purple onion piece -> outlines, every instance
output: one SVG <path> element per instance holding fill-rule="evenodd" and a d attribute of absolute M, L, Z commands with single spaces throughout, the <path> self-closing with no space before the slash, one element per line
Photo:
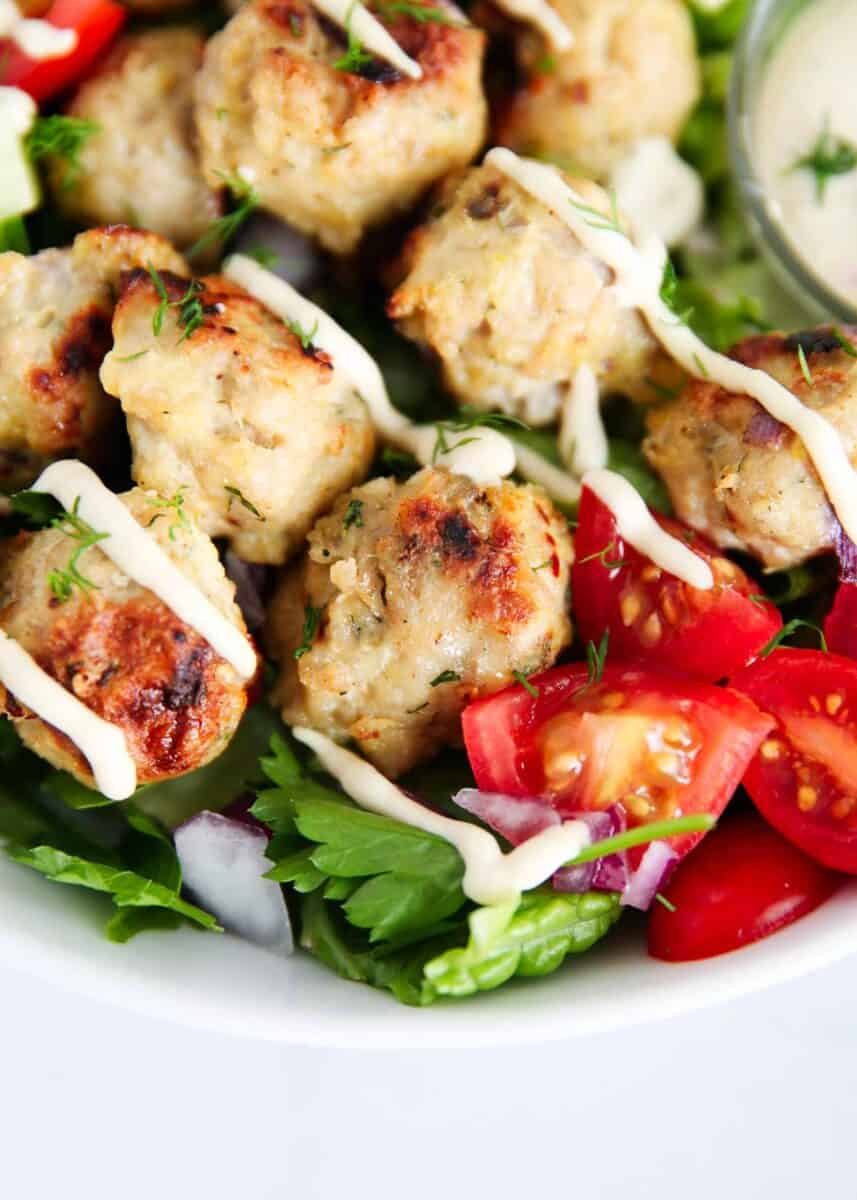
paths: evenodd
<path fill-rule="evenodd" d="M 833 523 L 834 543 L 839 562 L 839 578 L 841 582 L 852 583 L 857 583 L 857 547 L 844 530 L 840 522 L 834 515 L 832 519 Z"/>
<path fill-rule="evenodd" d="M 679 856 L 666 841 L 654 841 L 647 847 L 637 868 L 631 876 L 621 896 L 621 905 L 647 911 L 657 894 L 665 884 Z"/>
<path fill-rule="evenodd" d="M 471 788 L 460 789 L 452 798 L 455 804 L 478 817 L 493 830 L 515 846 L 552 826 L 561 824 L 562 818 L 546 800 L 530 797 L 513 797 L 498 793 L 490 793 Z"/>
<path fill-rule="evenodd" d="M 777 449 L 781 446 L 787 431 L 787 427 L 760 407 L 754 414 L 748 424 L 743 436 L 743 442 L 747 445 L 758 448 Z"/>
<path fill-rule="evenodd" d="M 242 821 L 232 819 L 219 813 L 204 811 L 196 815 L 175 830 L 174 839 L 185 885 L 199 904 L 214 915 L 224 927 L 249 940 L 282 955 L 291 954 L 293 947 L 292 932 L 281 886 L 263 877 L 272 865 L 265 855 L 268 840 L 267 835 Z"/>
<path fill-rule="evenodd" d="M 224 564 L 227 576 L 236 584 L 236 601 L 241 611 L 249 631 L 254 632 L 264 624 L 266 613 L 263 597 L 269 577 L 269 570 L 265 565 L 249 563 L 235 555 L 231 550 L 227 550 L 224 557 Z"/>
<path fill-rule="evenodd" d="M 559 869 L 552 877 L 552 886 L 557 891 L 567 893 L 584 893 L 594 889 L 598 862 L 589 862 Z"/>

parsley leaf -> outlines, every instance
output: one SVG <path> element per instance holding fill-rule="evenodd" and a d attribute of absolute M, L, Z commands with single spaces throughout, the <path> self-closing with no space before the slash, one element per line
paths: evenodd
<path fill-rule="evenodd" d="M 826 638 L 822 628 L 813 622 L 800 618 L 794 618 L 785 624 L 759 653 L 760 658 L 765 659 L 788 638 L 801 628 L 806 628 L 814 632 L 818 636 L 820 648 L 824 653 L 828 653 L 828 648 Z"/>
<path fill-rule="evenodd" d="M 260 521 L 264 522 L 266 519 L 254 504 L 249 501 L 237 487 L 228 485 L 224 485 L 224 489 L 230 497 L 227 506 L 227 512 L 231 510 L 233 502 L 236 500 L 248 511 Z"/>
<path fill-rule="evenodd" d="M 445 840 L 403 823 L 358 808 L 345 797 L 312 778 L 301 767 L 293 751 L 280 739 L 273 739 L 271 756 L 263 761 L 263 770 L 277 786 L 262 793 L 252 809 L 253 815 L 290 840 L 279 843 L 285 851 L 268 876 L 281 882 L 293 882 L 300 891 L 314 891 L 330 878 L 362 881 L 345 899 L 342 910 L 350 924 L 368 930 L 371 943 L 429 930 L 464 906 L 465 898 L 460 886 L 465 866 L 457 850 Z M 313 844 L 309 847 L 293 840 L 295 835 Z M 271 844 L 269 857 L 277 856 L 278 845 Z"/>
<path fill-rule="evenodd" d="M 184 495 L 187 485 L 182 485 L 170 499 L 164 499 L 159 496 L 155 497 L 145 496 L 146 501 L 160 510 L 147 522 L 147 527 L 151 527 L 158 520 L 172 510 L 173 516 L 169 530 L 170 541 L 175 541 L 177 533 L 179 529 L 187 530 L 191 528 L 190 520 L 184 508 L 185 499 Z"/>
<path fill-rule="evenodd" d="M 47 845 L 38 845 L 31 848 L 14 844 L 7 847 L 7 852 L 12 859 L 39 872 L 54 882 L 76 885 L 96 891 L 110 894 L 116 907 L 151 907 L 168 909 L 209 930 L 219 931 L 220 927 L 210 914 L 185 901 L 172 889 L 132 871 L 76 856 Z"/>
<path fill-rule="evenodd" d="M 56 158 L 65 163 L 61 186 L 63 191 L 71 188 L 79 177 L 82 167 L 79 156 L 82 149 L 88 140 L 100 130 L 100 126 L 91 120 L 58 114 L 38 117 L 25 137 L 25 150 L 33 163 L 47 157 Z"/>

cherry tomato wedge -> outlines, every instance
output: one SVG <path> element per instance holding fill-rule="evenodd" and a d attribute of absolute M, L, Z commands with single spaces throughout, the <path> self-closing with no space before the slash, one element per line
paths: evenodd
<path fill-rule="evenodd" d="M 705 843 L 678 865 L 663 893 L 674 910 L 655 904 L 648 923 L 648 951 L 656 959 L 679 962 L 710 958 L 760 940 L 816 909 L 832 895 L 843 878 L 816 863 L 767 825 L 756 813 L 750 812 L 730 816 L 707 837 Z"/>
<path fill-rule="evenodd" d="M 582 639 L 597 642 L 608 629 L 611 659 L 678 671 L 711 682 L 727 677 L 745 664 L 769 642 L 783 624 L 778 609 L 759 594 L 760 588 L 737 566 L 721 555 L 715 547 L 678 522 L 653 513 L 662 528 L 687 543 L 711 568 L 716 584 L 711 590 L 697 589 L 661 569 L 621 539 L 613 513 L 588 487 L 582 490 L 572 578 L 573 608 Z"/>
<path fill-rule="evenodd" d="M 838 588 L 832 608 L 824 624 L 824 632 L 828 647 L 832 652 L 857 659 L 857 584 L 842 582 Z"/>
<path fill-rule="evenodd" d="M 781 649 L 740 672 L 729 682 L 777 720 L 775 730 L 763 743 L 748 769 L 743 783 L 758 809 L 774 828 L 816 860 L 832 868 L 857 874 L 857 661 L 815 650 Z"/>
<path fill-rule="evenodd" d="M 126 18 L 127 10 L 123 5 L 109 0 L 55 0 L 43 18 L 57 27 L 76 29 L 79 41 L 73 52 L 65 57 L 40 61 L 34 61 L 9 42 L 0 42 L 0 82 L 5 86 L 15 86 L 29 93 L 36 101 L 41 102 L 63 91 L 81 78 L 120 30 Z"/>
<path fill-rule="evenodd" d="M 631 826 L 703 811 L 718 816 L 730 799 L 754 753 L 774 722 L 738 693 L 674 675 L 608 665 L 599 681 L 589 683 L 587 669 L 576 664 L 555 668 L 528 681 L 539 693 L 536 697 L 519 685 L 469 705 L 462 716 L 465 745 L 477 784 L 483 791 L 548 798 L 563 815 L 621 805 Z M 693 834 L 671 840 L 679 854 L 687 852 L 703 835 Z"/>

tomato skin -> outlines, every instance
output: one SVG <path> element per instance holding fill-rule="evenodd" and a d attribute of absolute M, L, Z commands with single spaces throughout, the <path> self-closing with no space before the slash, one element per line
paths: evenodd
<path fill-rule="evenodd" d="M 679 864 L 662 893 L 676 911 L 655 904 L 648 923 L 648 951 L 651 956 L 665 961 L 680 962 L 711 958 L 764 938 L 819 907 L 835 892 L 843 877 L 817 864 L 766 824 L 755 812 L 744 812 L 728 818 L 709 835 L 701 846 Z"/>
<path fill-rule="evenodd" d="M 478 788 L 514 796 L 540 796 L 550 800 L 562 814 L 603 808 L 607 803 L 591 779 L 571 780 L 561 795 L 545 785 L 537 737 L 561 713 L 576 715 L 591 712 L 609 718 L 611 712 L 602 706 L 602 697 L 620 695 L 628 699 L 621 713 L 649 717 L 653 714 L 675 715 L 688 722 L 700 741 L 694 758 L 691 782 L 682 788 L 674 815 L 703 812 L 720 815 L 736 789 L 748 763 L 775 722 L 738 693 L 676 675 L 607 664 L 600 683 L 579 691 L 588 681 L 588 669 L 577 663 L 553 669 L 528 681 L 540 693 L 534 698 L 520 684 L 468 705 L 462 716 L 465 745 Z M 679 854 L 687 853 L 703 836 L 697 833 L 670 840 Z M 627 822 L 633 826 L 645 821 L 626 811 Z"/>
<path fill-rule="evenodd" d="M 29 93 L 37 102 L 41 102 L 61 92 L 77 81 L 95 61 L 120 30 L 127 16 L 127 11 L 124 6 L 111 0 L 55 0 L 43 19 L 60 28 L 74 28 L 78 34 L 78 44 L 71 54 L 62 58 L 40 61 L 33 60 L 9 43 L 4 46 L 4 61 L 0 73 L 0 81 L 5 86 L 16 86 Z"/>
<path fill-rule="evenodd" d="M 765 819 L 786 838 L 823 865 L 857 875 L 857 662 L 839 655 L 801 649 L 780 649 L 734 676 L 730 685 L 753 699 L 757 706 L 776 717 L 777 728 L 749 765 L 743 784 Z M 773 756 L 771 745 L 780 748 Z"/>
<path fill-rule="evenodd" d="M 844 582 L 839 585 L 831 610 L 824 623 L 824 633 L 829 648 L 832 652 L 851 658 L 857 659 L 857 584 Z"/>
<path fill-rule="evenodd" d="M 653 514 L 665 530 L 683 541 L 712 567 L 716 582 L 713 590 L 696 589 L 658 568 L 621 538 L 612 511 L 586 486 L 581 497 L 572 576 L 573 609 L 581 638 L 597 643 L 607 629 L 611 659 L 678 671 L 712 683 L 725 678 L 751 660 L 779 631 L 783 621 L 776 607 L 758 597 L 759 588 L 739 567 L 725 559 L 714 546 L 677 521 Z"/>

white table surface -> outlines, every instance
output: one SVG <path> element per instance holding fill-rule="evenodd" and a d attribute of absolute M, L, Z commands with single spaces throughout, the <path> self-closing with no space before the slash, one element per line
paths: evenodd
<path fill-rule="evenodd" d="M 636 1029 L 543 1047 L 486 1051 L 369 1053 L 297 1049 L 195 1032 L 65 994 L 17 974 L 1 972 L 0 1196 L 16 1200 L 292 1200 L 347 1197 L 351 1200 L 504 1200 L 542 1196 L 595 1200 L 723 1200 L 805 1200 L 807 1195 L 855 1195 L 854 1129 L 857 1106 L 857 962 L 857 957 L 801 980 L 715 1009 Z"/>

